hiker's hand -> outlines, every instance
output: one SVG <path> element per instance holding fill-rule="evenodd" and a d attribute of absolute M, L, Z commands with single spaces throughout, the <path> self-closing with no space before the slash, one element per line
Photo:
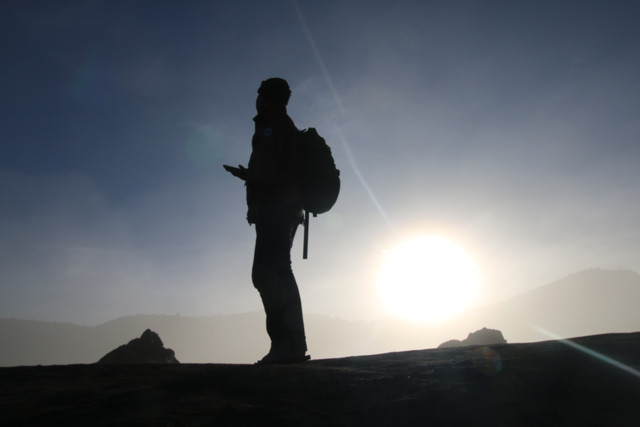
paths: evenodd
<path fill-rule="evenodd" d="M 248 171 L 244 166 L 240 165 L 238 167 L 234 167 L 227 165 L 223 165 L 224 169 L 231 173 L 234 176 L 246 181 L 248 175 Z"/>

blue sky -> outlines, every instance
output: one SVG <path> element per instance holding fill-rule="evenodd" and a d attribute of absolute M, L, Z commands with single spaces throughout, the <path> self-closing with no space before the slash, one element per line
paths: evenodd
<path fill-rule="evenodd" d="M 1 54 L 4 59 L 0 72 L 0 316 L 96 324 L 125 314 L 150 313 L 201 315 L 259 310 L 261 303 L 249 280 L 254 231 L 245 223 L 244 187 L 221 168 L 222 163 L 247 164 L 250 148 L 256 91 L 260 81 L 276 75 L 288 79 L 293 91 L 288 113 L 300 128 L 315 126 L 331 145 L 343 179 L 342 195 L 334 210 L 313 220 L 310 232 L 310 260 L 302 261 L 299 240 L 292 253 L 306 311 L 343 317 L 372 318 L 385 315 L 373 285 L 385 252 L 407 237 L 434 232 L 454 240 L 476 259 L 483 283 L 478 304 L 499 301 L 585 268 L 640 269 L 640 201 L 636 195 L 640 179 L 640 95 L 636 78 L 640 75 L 640 5 L 631 1 L 450 1 L 261 1 L 213 2 L 7 1 L 0 5 Z"/>

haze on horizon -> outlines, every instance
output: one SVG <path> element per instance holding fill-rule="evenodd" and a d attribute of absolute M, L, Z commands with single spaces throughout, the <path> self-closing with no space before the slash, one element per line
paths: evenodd
<path fill-rule="evenodd" d="M 587 268 L 640 270 L 640 199 L 636 196 L 640 180 L 639 14 L 640 6 L 635 1 L 490 2 L 372 1 L 359 1 L 195 2 L 178 6 L 133 2 L 84 1 L 48 2 L 3 2 L 0 6 L 0 27 L 3 34 L 0 109 L 0 316 L 95 325 L 124 315 L 145 313 L 199 316 L 260 310 L 260 301 L 249 280 L 254 232 L 245 222 L 244 189 L 220 165 L 246 163 L 249 158 L 256 90 L 261 80 L 275 75 L 288 79 L 293 92 L 288 111 L 299 128 L 316 127 L 332 147 L 344 186 L 334 210 L 311 221 L 309 260 L 302 261 L 301 232 L 292 253 L 306 313 L 320 313 L 350 319 L 371 319 L 388 316 L 376 289 L 377 274 L 387 253 L 404 240 L 429 233 L 444 236 L 459 245 L 476 262 L 480 286 L 475 304 L 498 302 Z"/>

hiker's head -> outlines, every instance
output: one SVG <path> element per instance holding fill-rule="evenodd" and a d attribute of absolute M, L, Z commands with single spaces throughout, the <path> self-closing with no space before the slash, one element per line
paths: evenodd
<path fill-rule="evenodd" d="M 259 111 L 265 107 L 270 106 L 287 106 L 291 93 L 288 83 L 284 79 L 278 78 L 271 78 L 262 82 L 258 90 L 258 94 L 257 107 Z"/>

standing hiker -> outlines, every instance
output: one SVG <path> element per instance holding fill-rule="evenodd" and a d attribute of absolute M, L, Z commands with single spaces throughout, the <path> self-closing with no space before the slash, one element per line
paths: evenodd
<path fill-rule="evenodd" d="M 303 205 L 298 180 L 298 150 L 296 136 L 298 132 L 286 109 L 291 92 L 287 82 L 279 78 L 271 78 L 261 83 L 256 101 L 257 115 L 254 119 L 255 130 L 252 140 L 252 151 L 248 168 L 224 166 L 227 171 L 246 182 L 246 189 L 248 209 L 247 220 L 256 228 L 256 240 L 252 272 L 252 280 L 261 297 L 266 315 L 266 328 L 271 341 L 270 351 L 257 363 L 292 363 L 308 360 L 301 303 L 298 287 L 292 271 L 290 251 L 296 231 L 303 218 Z"/>

